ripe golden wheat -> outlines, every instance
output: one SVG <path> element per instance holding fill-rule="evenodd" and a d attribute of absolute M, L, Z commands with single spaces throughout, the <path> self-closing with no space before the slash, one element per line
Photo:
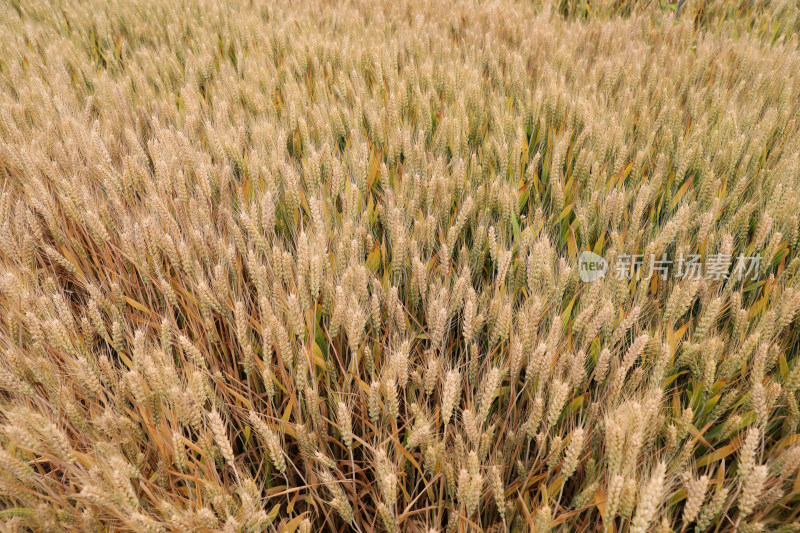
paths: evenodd
<path fill-rule="evenodd" d="M 800 9 L 796 2 L 680 2 L 584 1 L 313 0 L 266 2 L 242 0 L 8 1 L 0 4 L 0 520 L 3 531 L 410 531 L 800 531 L 800 239 Z M 647 258 L 694 256 L 707 264 L 720 257 L 760 257 L 752 275 L 678 276 L 648 272 Z M 591 250 L 612 265 L 640 253 L 646 261 L 630 279 L 613 268 L 594 282 L 581 281 L 579 255 Z"/>

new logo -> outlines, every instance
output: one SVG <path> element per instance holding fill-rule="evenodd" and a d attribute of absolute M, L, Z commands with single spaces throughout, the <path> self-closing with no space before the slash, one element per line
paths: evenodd
<path fill-rule="evenodd" d="M 589 282 L 602 278 L 608 270 L 608 263 L 604 258 L 599 255 L 589 251 L 584 251 L 580 253 L 579 260 L 579 276 L 582 281 Z"/>

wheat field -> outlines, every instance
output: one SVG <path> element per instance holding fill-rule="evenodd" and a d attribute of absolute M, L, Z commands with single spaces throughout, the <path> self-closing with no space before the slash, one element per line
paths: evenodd
<path fill-rule="evenodd" d="M 796 2 L 437 0 L 256 1 L 252 0 L 7 0 L 0 4 L 0 531 L 97 532 L 543 532 L 800 532 L 800 5 Z"/>

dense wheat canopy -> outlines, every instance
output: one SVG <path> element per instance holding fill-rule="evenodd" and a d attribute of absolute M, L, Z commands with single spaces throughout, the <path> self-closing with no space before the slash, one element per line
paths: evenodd
<path fill-rule="evenodd" d="M 3 531 L 389 531 L 800 531 L 800 238 L 800 6 L 795 2 L 681 2 L 680 10 L 663 2 L 408 1 L 88 0 L 10 0 L 0 4 L 0 517 Z M 605 276 L 586 282 L 580 258 L 592 251 L 609 265 Z M 686 276 L 692 256 L 703 269 Z"/>

